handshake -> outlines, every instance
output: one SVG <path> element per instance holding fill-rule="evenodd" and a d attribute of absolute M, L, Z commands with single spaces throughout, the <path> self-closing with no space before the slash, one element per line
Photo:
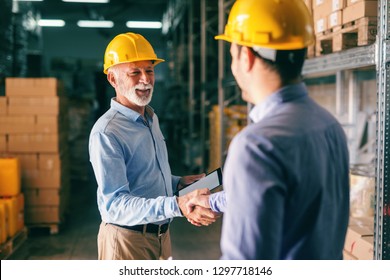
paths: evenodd
<path fill-rule="evenodd" d="M 206 188 L 195 190 L 182 196 L 177 196 L 177 201 L 180 209 L 182 213 L 187 219 L 190 223 L 196 226 L 207 226 L 215 222 L 222 214 L 212 211 L 209 202 L 210 190 Z M 178 186 L 179 190 L 183 188 L 187 185 L 192 183 L 204 177 L 206 174 L 201 174 L 199 175 L 191 175 L 182 177 L 180 181 Z"/>

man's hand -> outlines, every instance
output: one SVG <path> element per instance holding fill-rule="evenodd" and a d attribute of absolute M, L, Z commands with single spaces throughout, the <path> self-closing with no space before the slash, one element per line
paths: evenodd
<path fill-rule="evenodd" d="M 192 183 L 201 179 L 201 178 L 205 177 L 205 173 L 201 173 L 203 174 L 194 175 L 190 175 L 181 177 L 180 181 L 179 182 L 178 189 L 180 190 L 186 186 Z"/>
<path fill-rule="evenodd" d="M 189 199 L 185 205 L 187 213 L 191 213 L 195 208 L 197 206 L 199 206 L 205 208 L 212 208 L 210 207 L 209 198 L 210 194 L 199 194 L 201 195 L 194 196 Z"/>
<path fill-rule="evenodd" d="M 205 226 L 209 225 L 214 222 L 215 222 L 219 215 L 210 210 L 209 207 L 208 202 L 202 205 L 208 206 L 207 208 L 198 206 L 196 208 L 193 202 L 197 200 L 197 197 L 207 196 L 207 200 L 210 192 L 207 188 L 202 189 L 196 190 L 187 194 L 183 196 L 177 197 L 177 201 L 181 211 L 188 221 L 197 226 L 205 225 Z M 192 207 L 188 207 L 187 205 L 193 205 Z M 204 202 L 205 197 L 201 198 Z"/>

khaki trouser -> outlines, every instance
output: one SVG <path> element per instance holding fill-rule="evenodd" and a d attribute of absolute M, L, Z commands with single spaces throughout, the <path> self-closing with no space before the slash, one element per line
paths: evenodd
<path fill-rule="evenodd" d="M 159 237 L 156 234 L 139 232 L 126 229 L 110 224 L 102 222 L 100 225 L 98 236 L 98 260 L 145 260 L 168 259 L 171 255 L 171 243 L 169 230 Z"/>

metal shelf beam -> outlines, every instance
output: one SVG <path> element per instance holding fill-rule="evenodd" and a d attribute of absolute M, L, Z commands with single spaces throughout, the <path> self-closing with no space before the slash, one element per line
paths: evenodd
<path fill-rule="evenodd" d="M 306 60 L 303 70 L 303 76 L 322 76 L 327 73 L 336 73 L 337 71 L 348 70 L 367 67 L 376 65 L 376 44 L 372 44 L 372 45 L 360 47 L 326 55 Z"/>

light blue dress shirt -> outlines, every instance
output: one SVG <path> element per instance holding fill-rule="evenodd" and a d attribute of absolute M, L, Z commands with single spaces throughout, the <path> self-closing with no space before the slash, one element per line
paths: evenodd
<path fill-rule="evenodd" d="M 158 119 L 151 107 L 146 106 L 146 121 L 140 114 L 120 104 L 113 98 L 111 102 L 111 107 L 95 124 L 90 134 L 89 147 L 90 161 L 93 167 L 98 186 L 97 193 L 97 203 L 103 222 L 129 226 L 151 223 L 160 224 L 168 222 L 174 217 L 182 216 L 174 194 L 181 177 L 172 176 L 168 160 L 168 154 L 164 138 L 160 130 Z"/>
<path fill-rule="evenodd" d="M 227 204 L 226 203 L 226 195 L 224 190 L 217 192 L 210 195 L 209 198 L 209 202 L 211 210 L 218 213 L 222 213 L 226 211 Z"/>
<path fill-rule="evenodd" d="M 343 129 L 333 116 L 308 97 L 306 86 L 302 84 L 284 87 L 253 108 L 250 115 L 254 123 L 249 125 L 236 136 L 231 143 L 224 168 L 224 192 L 213 194 L 209 200 L 213 209 L 224 209 L 221 245 L 222 259 L 341 259 L 349 217 L 349 158 L 346 138 Z"/>

